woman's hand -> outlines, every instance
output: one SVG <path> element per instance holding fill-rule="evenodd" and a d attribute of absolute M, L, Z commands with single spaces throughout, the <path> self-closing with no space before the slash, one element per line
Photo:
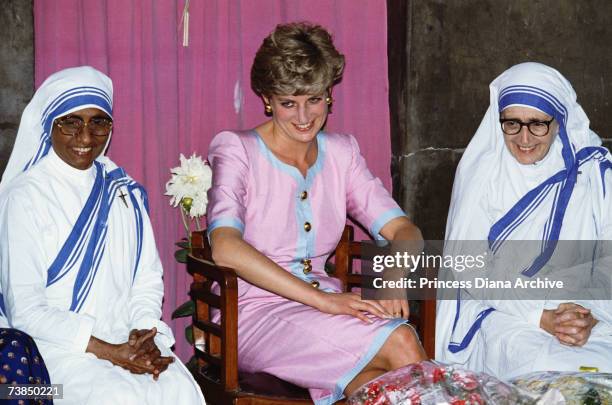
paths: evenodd
<path fill-rule="evenodd" d="M 136 349 L 132 356 L 131 360 L 142 357 L 152 361 L 153 360 L 161 356 L 161 353 L 154 341 L 154 338 L 157 332 L 156 327 L 151 329 L 139 329 L 141 330 L 134 329 L 130 332 L 128 340 L 128 345 Z"/>
<path fill-rule="evenodd" d="M 358 318 L 367 323 L 373 322 L 364 313 L 368 313 L 377 317 L 387 319 L 393 317 L 378 301 L 370 300 L 362 300 L 358 294 L 354 293 L 335 293 L 321 292 L 323 296 L 316 308 L 322 312 L 338 315 L 341 314 L 350 315 Z"/>
<path fill-rule="evenodd" d="M 415 225 L 406 217 L 397 217 L 385 224 L 379 233 L 389 241 L 400 242 L 394 246 L 400 248 L 400 253 L 406 253 L 406 249 L 412 255 L 418 255 L 423 251 L 424 245 L 422 234 L 419 228 Z M 410 314 L 408 301 L 405 299 L 392 299 L 388 300 L 382 299 L 378 301 L 392 317 L 399 318 L 408 319 Z M 397 280 L 404 275 L 402 269 L 394 269 L 392 270 L 387 270 L 384 275 L 385 279 Z M 392 242 L 392 252 L 394 244 Z"/>
<path fill-rule="evenodd" d="M 147 373 L 152 374 L 156 381 L 160 374 L 175 360 L 170 356 L 166 357 L 159 355 L 155 357 L 156 351 L 151 349 L 151 342 L 156 333 L 156 329 L 154 328 L 143 333 L 138 333 L 138 337 L 135 337 L 137 333 L 132 331 L 130 335 L 130 339 L 126 342 L 121 344 L 112 344 L 99 339 L 93 336 L 91 337 L 86 351 L 92 353 L 97 357 L 109 361 L 115 365 L 123 368 L 134 374 L 143 374 Z M 144 345 L 145 349 L 141 350 Z"/>
<path fill-rule="evenodd" d="M 410 314 L 408 301 L 404 299 L 393 299 L 389 300 L 378 300 L 378 303 L 385 309 L 386 313 L 390 314 L 394 318 L 399 318 L 408 319 Z"/>
<path fill-rule="evenodd" d="M 592 329 L 598 322 L 592 315 L 591 311 L 577 304 L 571 303 L 562 303 L 555 311 L 555 335 L 560 343 L 572 346 L 583 346 L 589 339 Z"/>
<path fill-rule="evenodd" d="M 156 328 L 150 329 L 141 329 L 139 330 L 133 329 L 130 333 L 128 341 L 128 345 L 132 347 L 135 350 L 130 357 L 131 361 L 145 360 L 145 364 L 154 366 L 153 377 L 156 381 L 160 374 L 167 369 L 174 359 L 170 356 L 167 357 L 161 356 L 161 352 L 155 343 L 154 338 L 157 332 Z"/>
<path fill-rule="evenodd" d="M 134 347 L 130 346 L 128 342 L 116 345 L 109 353 L 108 360 L 110 361 L 115 365 L 119 366 L 129 371 L 134 374 L 143 374 L 148 373 L 153 375 L 154 379 L 158 378 L 160 371 L 159 372 L 160 365 L 143 356 L 139 357 L 135 355 Z M 166 362 L 170 363 L 174 360 L 171 358 L 166 358 Z"/>
<path fill-rule="evenodd" d="M 572 346 L 582 346 L 587 342 L 593 328 L 598 322 L 592 315 L 589 309 L 587 309 L 577 304 L 568 302 L 560 304 L 557 309 L 551 310 L 544 310 L 540 322 L 540 327 L 556 337 L 561 344 Z"/>

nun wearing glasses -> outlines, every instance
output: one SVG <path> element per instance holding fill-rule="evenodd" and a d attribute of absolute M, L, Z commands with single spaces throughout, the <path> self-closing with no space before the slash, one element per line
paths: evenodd
<path fill-rule="evenodd" d="M 34 339 L 47 366 L 51 383 L 63 385 L 63 398 L 55 403 L 76 404 L 200 404 L 204 402 L 201 392 L 187 370 L 169 349 L 175 342 L 171 329 L 160 320 L 163 293 L 162 272 L 147 210 L 146 194 L 143 188 L 104 155 L 113 129 L 112 82 L 106 75 L 90 67 L 78 67 L 63 70 L 52 75 L 42 84 L 24 111 L 13 150 L 0 184 L 0 277 L 1 305 L 0 324 L 23 331 Z"/>
<path fill-rule="evenodd" d="M 572 86 L 558 71 L 545 65 L 531 62 L 510 67 L 490 84 L 490 105 L 476 133 L 467 147 L 456 173 L 446 231 L 447 247 L 454 241 L 482 241 L 487 248 L 487 272 L 501 271 L 507 279 L 533 280 L 551 272 L 565 272 L 567 286 L 577 285 L 589 277 L 594 266 L 592 249 L 585 253 L 582 244 L 574 241 L 594 241 L 601 254 L 601 245 L 612 238 L 612 169 L 611 156 L 597 135 L 589 129 L 589 120 L 578 103 Z M 470 369 L 487 372 L 500 378 L 511 378 L 528 372 L 549 370 L 578 371 L 582 367 L 593 367 L 602 372 L 612 372 L 612 307 L 608 283 L 596 300 L 585 291 L 526 295 L 526 289 L 513 288 L 484 293 L 474 288 L 455 291 L 452 299 L 439 299 L 436 324 L 436 360 L 461 364 Z M 532 249 L 511 250 L 511 243 L 525 241 Z M 609 282 L 610 266 L 599 271 L 603 285 Z M 506 252 L 513 252 L 505 263 L 497 259 Z"/>

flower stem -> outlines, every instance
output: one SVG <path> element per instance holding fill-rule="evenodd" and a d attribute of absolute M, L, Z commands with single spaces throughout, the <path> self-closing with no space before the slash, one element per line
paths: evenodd
<path fill-rule="evenodd" d="M 181 204 L 180 208 L 181 216 L 185 229 L 187 236 L 188 246 L 190 250 L 191 248 L 191 242 L 190 227 L 187 219 L 185 213 L 185 209 L 184 209 Z"/>
<path fill-rule="evenodd" d="M 201 231 L 202 229 L 199 218 L 201 217 L 197 216 L 195 217 L 196 229 L 197 231 Z"/>

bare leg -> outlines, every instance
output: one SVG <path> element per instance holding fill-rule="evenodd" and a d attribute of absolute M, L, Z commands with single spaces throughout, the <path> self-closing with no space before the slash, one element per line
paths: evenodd
<path fill-rule="evenodd" d="M 365 370 L 361 371 L 346 387 L 344 392 L 347 397 L 351 394 L 364 384 L 368 382 L 385 373 L 387 370 L 379 369 L 373 369 Z"/>
<path fill-rule="evenodd" d="M 371 361 L 364 368 L 347 386 L 344 392 L 348 396 L 363 384 L 389 371 L 414 363 L 427 359 L 426 355 L 412 327 L 406 325 L 402 325 L 393 331 L 381 348 Z"/>

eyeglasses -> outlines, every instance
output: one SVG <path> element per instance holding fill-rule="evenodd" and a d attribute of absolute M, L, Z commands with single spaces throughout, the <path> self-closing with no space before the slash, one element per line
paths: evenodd
<path fill-rule="evenodd" d="M 95 136 L 108 136 L 113 126 L 113 121 L 109 119 L 101 117 L 93 117 L 88 122 L 84 122 L 81 118 L 69 116 L 55 120 L 55 123 L 59 128 L 62 134 L 70 136 L 74 136 L 80 133 L 84 127 L 88 127 L 91 134 Z"/>
<path fill-rule="evenodd" d="M 547 135 L 550 129 L 550 125 L 554 120 L 554 118 L 548 121 L 532 121 L 527 123 L 514 119 L 500 119 L 501 128 L 504 133 L 508 135 L 516 135 L 521 131 L 523 126 L 527 126 L 529 132 L 535 136 L 541 137 Z"/>

